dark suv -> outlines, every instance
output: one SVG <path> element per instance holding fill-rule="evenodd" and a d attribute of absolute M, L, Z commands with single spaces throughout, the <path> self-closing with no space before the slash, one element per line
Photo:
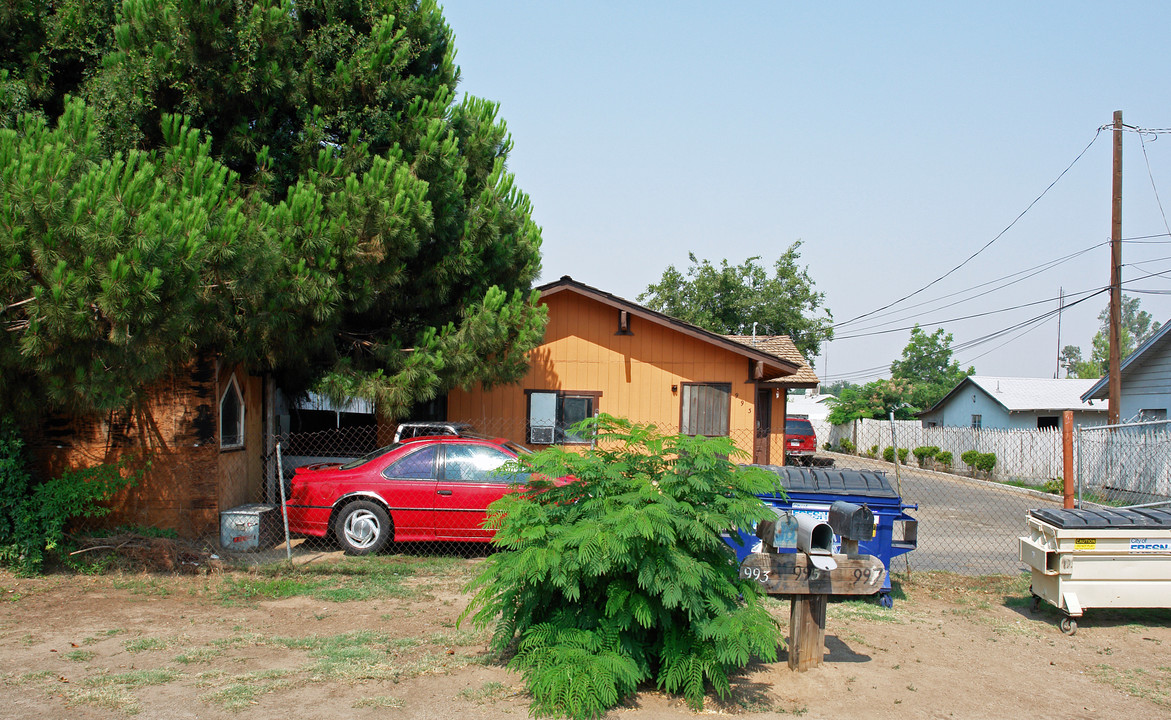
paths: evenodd
<path fill-rule="evenodd" d="M 785 460 L 786 465 L 801 465 L 808 466 L 812 465 L 816 449 L 816 437 L 810 421 L 804 417 L 786 416 L 784 448 Z"/>

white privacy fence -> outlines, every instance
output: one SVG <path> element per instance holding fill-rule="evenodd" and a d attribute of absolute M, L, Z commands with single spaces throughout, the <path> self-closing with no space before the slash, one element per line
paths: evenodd
<path fill-rule="evenodd" d="M 1050 479 L 1062 478 L 1063 469 L 1061 433 L 1055 429 L 1033 430 L 1010 430 L 963 427 L 923 427 L 919 421 L 894 421 L 893 430 L 896 442 L 892 438 L 892 423 L 886 420 L 862 419 L 839 425 L 831 425 L 823 421 L 812 421 L 820 448 L 828 442 L 835 448 L 840 448 L 842 439 L 849 440 L 857 454 L 864 455 L 874 451 L 880 459 L 886 446 L 912 449 L 930 445 L 953 454 L 952 471 L 964 472 L 972 470 L 961 459 L 962 454 L 970 450 L 996 454 L 997 461 L 992 474 L 993 478 L 1033 480 L 1038 484 Z M 914 458 L 909 455 L 908 462 L 913 464 Z"/>
<path fill-rule="evenodd" d="M 1162 502 L 1171 498 L 1171 425 L 1166 421 L 1159 421 L 1078 429 L 1076 449 L 1079 497 L 1090 501 L 1127 504 L 1140 504 Z"/>

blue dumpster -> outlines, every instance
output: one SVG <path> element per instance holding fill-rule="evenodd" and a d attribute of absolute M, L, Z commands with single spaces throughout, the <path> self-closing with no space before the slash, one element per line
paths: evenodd
<path fill-rule="evenodd" d="M 788 496 L 783 498 L 778 492 L 758 496 L 779 515 L 788 512 L 810 515 L 827 522 L 829 509 L 834 501 L 841 500 L 868 506 L 875 516 L 875 537 L 859 542 L 859 553 L 873 555 L 881 560 L 888 571 L 883 587 L 879 591 L 879 601 L 886 607 L 892 607 L 890 576 L 891 560 L 917 547 L 917 521 L 905 511 L 917 509 L 917 505 L 905 504 L 885 474 L 881 472 L 825 468 L 814 468 L 767 465 L 755 465 L 777 475 L 779 484 Z M 754 529 L 738 531 L 742 542 L 739 546 L 729 538 L 729 543 L 736 552 L 738 562 L 742 562 L 749 554 L 760 549 L 760 540 L 754 536 Z M 840 552 L 840 538 L 834 535 L 834 552 Z M 899 537 L 895 539 L 895 524 L 901 525 Z"/>

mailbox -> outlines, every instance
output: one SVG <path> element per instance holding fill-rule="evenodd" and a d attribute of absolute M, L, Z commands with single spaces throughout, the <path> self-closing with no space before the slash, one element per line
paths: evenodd
<path fill-rule="evenodd" d="M 833 532 L 840 536 L 844 540 L 869 540 L 875 536 L 875 524 L 873 512 L 867 506 L 839 500 L 834 502 L 829 509 L 828 522 Z"/>
<path fill-rule="evenodd" d="M 756 530 L 757 537 L 763 541 L 763 545 L 772 547 L 765 550 L 765 552 L 774 552 L 779 548 L 792 549 L 797 547 L 797 541 L 798 521 L 792 513 L 782 513 L 774 520 L 766 520 L 758 523 Z"/>
<path fill-rule="evenodd" d="M 833 558 L 833 530 L 829 525 L 810 516 L 801 514 L 796 516 L 798 525 L 797 534 L 797 548 L 808 555 L 811 563 L 816 567 L 823 570 L 832 570 L 837 567 L 837 563 Z"/>

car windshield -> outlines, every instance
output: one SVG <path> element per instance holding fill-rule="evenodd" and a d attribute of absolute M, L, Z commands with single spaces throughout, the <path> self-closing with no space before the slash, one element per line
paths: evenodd
<path fill-rule="evenodd" d="M 814 435 L 811 423 L 807 420 L 801 419 L 786 419 L 785 433 L 795 435 Z"/>
<path fill-rule="evenodd" d="M 382 456 L 402 446 L 402 443 L 395 443 L 390 445 L 380 448 L 365 455 L 340 466 L 340 469 L 347 470 L 356 468 L 372 460 Z"/>

